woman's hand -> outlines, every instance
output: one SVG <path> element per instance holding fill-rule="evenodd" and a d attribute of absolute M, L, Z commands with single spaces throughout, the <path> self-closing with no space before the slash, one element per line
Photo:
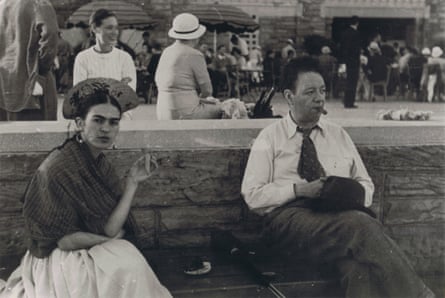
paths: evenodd
<path fill-rule="evenodd" d="M 130 169 L 127 179 L 127 181 L 136 184 L 145 180 L 150 177 L 153 173 L 158 167 L 158 165 L 155 158 L 150 154 L 146 154 L 140 158 L 134 163 Z"/>
<path fill-rule="evenodd" d="M 113 239 L 121 239 L 123 238 L 125 234 L 125 230 L 123 229 L 121 229 L 116 236 L 113 237 Z"/>

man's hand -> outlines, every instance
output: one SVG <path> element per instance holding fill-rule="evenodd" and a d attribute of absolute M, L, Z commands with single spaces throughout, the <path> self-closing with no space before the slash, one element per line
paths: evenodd
<path fill-rule="evenodd" d="M 322 188 L 327 177 L 323 177 L 319 179 L 311 182 L 310 182 L 298 184 L 294 184 L 294 188 L 295 194 L 297 198 L 299 197 L 316 198 L 320 196 Z"/>

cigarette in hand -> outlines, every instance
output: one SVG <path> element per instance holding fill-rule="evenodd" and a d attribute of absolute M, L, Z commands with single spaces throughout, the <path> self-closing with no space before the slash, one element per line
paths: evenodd
<path fill-rule="evenodd" d="M 153 171 L 157 169 L 158 166 L 156 160 L 154 156 L 150 154 L 145 154 L 145 166 L 146 172 L 150 175 Z"/>

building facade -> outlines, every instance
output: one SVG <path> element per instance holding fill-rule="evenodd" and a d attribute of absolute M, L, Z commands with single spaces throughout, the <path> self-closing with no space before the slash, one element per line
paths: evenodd
<path fill-rule="evenodd" d="M 259 43 L 263 49 L 282 48 L 286 39 L 291 38 L 296 41 L 297 46 L 301 45 L 305 36 L 315 34 L 337 41 L 349 17 L 355 14 L 361 18 L 361 30 L 365 40 L 379 32 L 384 40 L 397 42 L 402 45 L 414 46 L 420 48 L 424 46 L 445 45 L 445 1 L 441 0 L 218 0 L 219 4 L 232 5 L 243 10 L 256 20 L 260 25 L 259 31 L 245 36 L 251 44 Z M 214 0 L 123 0 L 141 6 L 159 25 L 152 31 L 163 44 L 168 44 L 167 32 L 172 19 L 176 14 L 186 11 L 188 6 L 194 4 L 201 4 L 216 5 Z M 59 16 L 59 22 L 62 26 L 71 13 L 81 6 L 91 1 L 89 0 L 51 0 Z M 218 38 L 219 43 L 227 42 L 229 34 L 222 34 Z M 211 43 L 211 33 L 205 37 Z"/>

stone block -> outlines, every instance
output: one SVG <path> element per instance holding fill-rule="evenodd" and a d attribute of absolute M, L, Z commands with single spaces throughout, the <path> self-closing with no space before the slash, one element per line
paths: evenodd
<path fill-rule="evenodd" d="M 0 242 L 0 256 L 9 255 L 16 255 L 24 253 L 26 250 L 24 239 L 25 235 L 24 220 L 20 212 L 19 214 L 0 214 L 0 239 L 2 239 Z"/>
<path fill-rule="evenodd" d="M 239 200 L 240 196 L 240 184 L 241 180 L 240 169 L 243 152 L 234 150 L 192 150 L 188 151 L 154 151 L 153 153 L 157 158 L 159 169 L 152 177 L 141 183 L 136 194 L 135 206 L 141 207 L 148 206 L 174 206 L 196 204 L 209 204 L 220 202 Z M 123 176 L 131 164 L 138 158 L 143 155 L 142 151 L 109 152 L 110 161 L 118 168 L 118 175 Z"/>
<path fill-rule="evenodd" d="M 30 179 L 39 166 L 47 155 L 47 153 L 7 153 L 3 154 L 0 154 L 0 180 L 5 181 L 9 181 L 26 180 Z"/>
<path fill-rule="evenodd" d="M 411 225 L 402 225 L 388 226 L 387 228 L 392 238 L 396 241 L 399 246 L 407 255 L 417 272 L 424 274 L 445 274 L 445 268 L 444 264 L 445 256 L 445 224 L 431 224 L 427 225 L 423 224 L 415 224 Z"/>
<path fill-rule="evenodd" d="M 418 223 L 436 223 L 445 222 L 445 200 L 441 199 L 436 199 L 424 198 L 418 197 L 420 198 L 387 200 L 383 205 L 383 216 L 385 224 L 395 224 Z"/>
<path fill-rule="evenodd" d="M 186 231 L 179 233 L 164 233 L 160 234 L 159 239 L 159 246 L 161 249 L 166 248 L 192 247 L 210 247 L 210 231 L 202 231 Z"/>
<path fill-rule="evenodd" d="M 368 168 L 372 167 L 376 169 L 393 171 L 397 170 L 406 171 L 406 169 L 410 169 L 410 173 L 414 173 L 418 170 L 423 169 L 429 170 L 434 169 L 445 170 L 445 163 L 442 162 L 445 158 L 445 146 L 435 145 L 429 146 L 358 146 L 358 150 L 361 156 Z"/>
<path fill-rule="evenodd" d="M 132 212 L 138 226 L 139 232 L 137 236 L 140 243 L 142 243 L 144 248 L 151 247 L 155 246 L 155 234 L 157 229 L 157 225 L 156 214 L 154 210 L 137 208 L 132 208 Z"/>
<path fill-rule="evenodd" d="M 445 177 L 441 171 L 429 172 L 421 172 L 417 171 L 411 174 L 401 173 L 388 174 L 386 182 L 386 193 L 390 196 L 395 196 L 403 199 L 405 196 L 438 196 L 445 199 Z"/>
<path fill-rule="evenodd" d="M 4 181 L 0 180 L 0 208 L 1 212 L 8 213 L 21 213 L 22 207 L 22 203 L 21 201 L 27 186 L 28 181 Z"/>
<path fill-rule="evenodd" d="M 162 232 L 166 231 L 177 230 L 218 228 L 223 227 L 228 224 L 238 223 L 242 218 L 242 210 L 240 205 L 225 205 L 227 206 L 209 207 L 210 206 L 202 207 L 174 207 L 159 210 L 160 214 L 160 223 Z"/>

